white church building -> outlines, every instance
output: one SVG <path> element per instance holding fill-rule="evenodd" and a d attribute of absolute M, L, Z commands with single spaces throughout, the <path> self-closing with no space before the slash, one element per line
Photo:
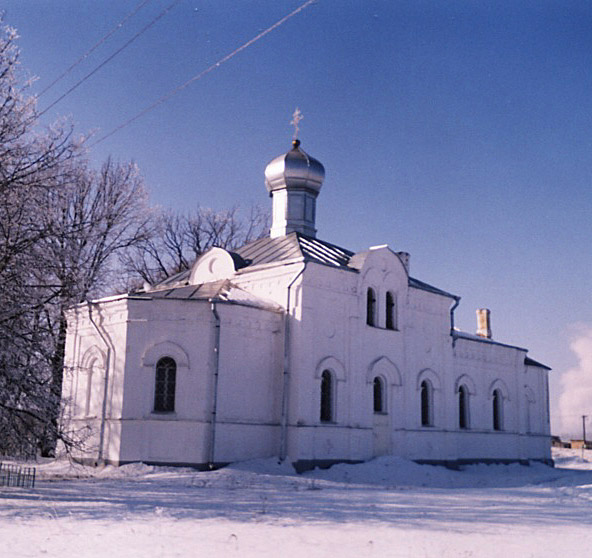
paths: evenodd
<path fill-rule="evenodd" d="M 76 457 L 87 462 L 122 464 L 132 462 L 215 467 L 241 460 L 275 456 L 293 463 L 298 471 L 339 462 L 358 462 L 385 455 L 453 466 L 474 462 L 551 462 L 548 381 L 549 368 L 528 357 L 526 349 L 492 340 L 488 309 L 479 309 L 477 334 L 462 333 L 454 327 L 454 311 L 461 298 L 411 277 L 409 254 L 380 245 L 357 254 L 316 238 L 315 206 L 325 173 L 321 163 L 304 152 L 296 139 L 291 150 L 270 162 L 265 171 L 265 182 L 274 207 L 270 236 L 252 242 L 233 252 L 214 247 L 198 258 L 191 269 L 142 291 L 110 297 L 70 309 L 63 394 L 67 425 L 87 433 L 85 446 Z"/>

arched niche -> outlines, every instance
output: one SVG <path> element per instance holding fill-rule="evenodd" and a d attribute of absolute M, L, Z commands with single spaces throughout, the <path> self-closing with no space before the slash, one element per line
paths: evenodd
<path fill-rule="evenodd" d="M 384 378 L 390 386 L 402 386 L 402 380 L 401 375 L 396 365 L 389 359 L 385 356 L 381 356 L 373 361 L 369 366 L 366 377 L 367 383 L 372 383 L 377 375 Z"/>
<path fill-rule="evenodd" d="M 454 385 L 454 393 L 457 393 L 461 385 L 465 385 L 467 389 L 469 394 L 473 396 L 476 395 L 476 384 L 470 376 L 466 374 L 462 374 L 462 375 L 458 377 Z"/>
<path fill-rule="evenodd" d="M 504 399 L 510 401 L 510 392 L 506 384 L 500 379 L 495 379 L 490 385 L 488 390 L 488 394 L 489 398 L 493 398 L 494 391 L 498 389 Z"/>
<path fill-rule="evenodd" d="M 419 373 L 417 377 L 416 389 L 419 391 L 421 389 L 421 385 L 424 380 L 428 380 L 434 390 L 440 390 L 441 385 L 439 377 L 432 369 L 426 368 Z"/>
<path fill-rule="evenodd" d="M 100 368 L 104 368 L 106 363 L 106 356 L 104 352 L 98 346 L 94 345 L 85 351 L 80 362 L 80 367 L 85 370 L 89 370 L 92 365 L 96 363 L 96 366 Z"/>
<path fill-rule="evenodd" d="M 338 381 L 345 381 L 346 377 L 345 368 L 339 360 L 332 356 L 328 356 L 320 360 L 315 369 L 315 378 L 320 379 L 324 370 L 330 370 Z"/>
<path fill-rule="evenodd" d="M 146 367 L 155 367 L 156 363 L 163 357 L 170 357 L 175 360 L 177 367 L 185 367 L 189 368 L 189 358 L 184 349 L 175 343 L 168 341 L 167 341 L 152 345 L 145 350 L 142 357 L 142 364 Z"/>

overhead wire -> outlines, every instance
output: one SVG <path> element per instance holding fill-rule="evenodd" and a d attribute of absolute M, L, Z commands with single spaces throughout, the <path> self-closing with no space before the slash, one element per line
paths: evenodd
<path fill-rule="evenodd" d="M 76 89 L 119 54 L 139 37 L 156 23 L 178 4 L 182 0 L 175 0 L 170 5 L 161 12 L 150 22 L 139 31 L 130 39 L 94 69 L 75 84 L 57 99 L 37 115 L 41 117 L 53 107 Z"/>
<path fill-rule="evenodd" d="M 38 95 L 39 98 L 43 95 L 68 74 L 91 54 L 117 31 L 122 28 L 125 23 L 139 12 L 145 5 L 152 0 L 144 0 L 138 4 L 134 10 L 130 13 L 96 43 L 81 56 L 62 73 L 41 91 Z"/>
<path fill-rule="evenodd" d="M 318 0 L 308 0 L 297 8 L 234 50 L 182 84 L 170 91 L 142 110 L 140 112 L 94 142 L 89 147 L 95 146 L 129 125 L 169 99 L 196 81 L 202 78 L 265 36 Z"/>

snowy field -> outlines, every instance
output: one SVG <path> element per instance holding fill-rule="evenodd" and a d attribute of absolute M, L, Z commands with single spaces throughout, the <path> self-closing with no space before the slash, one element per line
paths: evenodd
<path fill-rule="evenodd" d="M 362 465 L 342 465 L 297 476 L 288 466 L 278 466 L 274 460 L 252 461 L 205 474 L 193 470 L 131 465 L 118 468 L 91 469 L 62 462 L 40 463 L 36 489 L 0 488 L 0 557 L 152 558 L 159 557 L 367 557 L 520 557 L 592 557 L 592 451 L 558 450 L 554 452 L 557 467 L 509 465 L 471 466 L 462 471 L 449 471 L 442 467 L 422 466 L 395 458 L 381 458 Z"/>

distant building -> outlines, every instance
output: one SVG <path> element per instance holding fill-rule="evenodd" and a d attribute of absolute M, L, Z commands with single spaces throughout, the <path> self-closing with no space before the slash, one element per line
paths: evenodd
<path fill-rule="evenodd" d="M 268 456 L 287 458 L 300 470 L 316 465 L 367 460 L 375 456 L 395 455 L 423 462 L 458 464 L 479 461 L 551 461 L 547 367 L 528 357 L 526 349 L 493 341 L 488 310 L 478 310 L 478 334 L 463 333 L 454 328 L 454 312 L 460 298 L 410 276 L 410 255 L 381 245 L 356 253 L 316 238 L 315 209 L 325 172 L 322 164 L 305 153 L 296 139 L 291 150 L 273 160 L 265 170 L 266 185 L 274 206 L 270 237 L 257 240 L 232 253 L 217 247 L 203 254 L 189 270 L 140 292 L 106 298 L 71 310 L 68 317 L 67 362 L 63 393 L 69 423 L 88 429 L 87 449 L 78 458 L 119 464 L 137 461 L 159 464 L 184 464 L 203 467 Z"/>
<path fill-rule="evenodd" d="M 560 437 L 558 436 L 552 436 L 551 439 L 551 443 L 552 447 L 561 448 L 569 448 L 571 447 L 571 443 L 562 441 Z"/>
<path fill-rule="evenodd" d="M 586 441 L 582 439 L 573 439 L 570 441 L 570 445 L 571 449 L 592 449 L 592 441 Z"/>

